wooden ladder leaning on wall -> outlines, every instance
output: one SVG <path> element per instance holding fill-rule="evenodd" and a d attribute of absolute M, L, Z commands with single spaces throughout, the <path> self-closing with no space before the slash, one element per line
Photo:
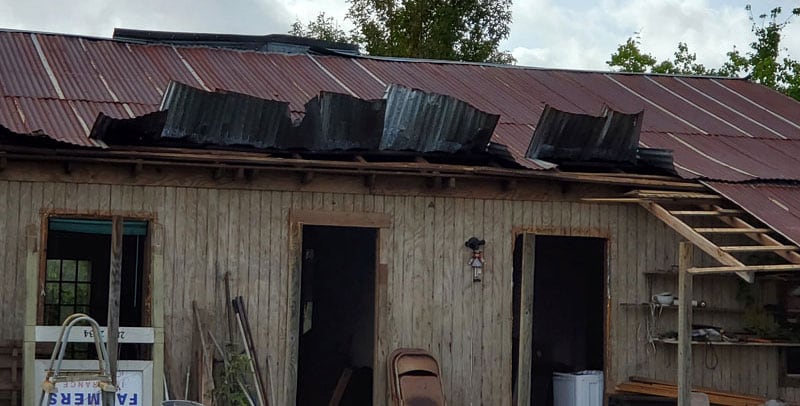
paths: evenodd
<path fill-rule="evenodd" d="M 684 192 L 653 190 L 636 190 L 626 193 L 624 197 L 606 198 L 588 198 L 582 200 L 592 202 L 625 203 L 638 204 L 699 249 L 718 261 L 722 266 L 691 268 L 692 274 L 716 273 L 735 273 L 748 282 L 753 282 L 753 272 L 776 272 L 800 270 L 800 254 L 796 245 L 784 243 L 769 234 L 773 231 L 767 227 L 753 225 L 742 217 L 747 214 L 740 209 L 728 207 L 727 200 L 721 196 L 713 193 Z M 715 242 L 716 237 L 729 237 L 742 235 L 754 243 L 749 245 L 721 245 Z M 778 264 L 773 261 L 763 262 L 763 256 L 750 256 L 749 260 L 736 255 L 754 253 L 771 253 L 782 259 L 786 263 Z M 705 222 L 718 223 L 713 226 L 694 226 L 692 219 L 701 219 Z"/>

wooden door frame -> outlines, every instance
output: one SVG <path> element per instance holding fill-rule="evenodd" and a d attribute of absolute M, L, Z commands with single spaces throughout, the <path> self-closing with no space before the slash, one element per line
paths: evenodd
<path fill-rule="evenodd" d="M 521 249 L 520 278 L 521 283 L 519 308 L 520 326 L 517 360 L 518 366 L 516 379 L 517 385 L 512 395 L 516 406 L 530 406 L 530 382 L 532 375 L 532 342 L 533 320 L 533 298 L 535 274 L 535 268 L 531 277 L 525 278 L 525 265 L 535 266 L 535 240 L 536 236 L 553 237 L 599 238 L 605 240 L 604 255 L 604 287 L 605 309 L 604 313 L 603 362 L 604 386 L 607 390 L 612 368 L 612 350 L 610 346 L 611 321 L 610 272 L 610 254 L 612 238 L 610 233 L 604 230 L 596 229 L 588 229 L 521 227 L 515 227 L 512 232 L 512 246 L 516 247 L 516 237 L 522 237 Z M 521 316 L 525 314 L 530 315 L 525 319 Z M 528 383 L 523 386 L 523 381 Z M 524 329 L 527 335 L 523 334 Z"/>
<path fill-rule="evenodd" d="M 153 372 L 152 397 L 154 404 L 159 404 L 163 399 L 163 385 L 157 384 L 163 381 L 164 367 L 164 293 L 163 256 L 163 225 L 157 222 L 157 214 L 153 212 L 102 210 L 83 211 L 68 209 L 45 209 L 40 212 L 38 230 L 35 224 L 28 225 L 26 229 L 26 257 L 25 274 L 26 284 L 25 325 L 23 351 L 24 374 L 23 379 L 23 404 L 33 404 L 40 393 L 31 393 L 30 387 L 38 387 L 38 383 L 34 382 L 34 369 L 36 341 L 35 336 L 36 326 L 40 323 L 43 306 L 39 292 L 43 289 L 46 269 L 48 231 L 49 219 L 54 217 L 110 220 L 113 216 L 119 216 L 125 219 L 147 221 L 147 233 L 144 245 L 144 257 L 143 272 L 146 277 L 143 289 L 143 323 L 154 330 L 151 356 L 153 363 Z"/>
<path fill-rule="evenodd" d="M 285 355 L 291 370 L 292 379 L 285 387 L 284 399 L 291 405 L 296 404 L 299 350 L 301 270 L 302 265 L 303 225 L 327 226 L 376 229 L 375 280 L 373 356 L 373 404 L 379 405 L 384 403 L 388 392 L 386 380 L 379 378 L 385 369 L 386 353 L 380 341 L 386 337 L 386 327 L 382 321 L 386 319 L 384 312 L 386 305 L 389 265 L 381 261 L 388 257 L 388 248 L 385 237 L 392 229 L 392 218 L 389 214 L 369 212 L 347 212 L 304 210 L 289 210 L 289 266 L 288 287 L 287 326 L 286 339 L 289 344 Z"/>

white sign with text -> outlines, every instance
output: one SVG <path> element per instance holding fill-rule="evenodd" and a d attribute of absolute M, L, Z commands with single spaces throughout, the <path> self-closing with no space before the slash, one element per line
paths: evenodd
<path fill-rule="evenodd" d="M 150 405 L 152 398 L 152 361 L 120 361 L 117 376 L 117 383 L 118 389 L 115 395 L 115 406 L 133 406 Z M 45 404 L 50 405 L 82 406 L 95 405 L 102 405 L 102 395 L 97 381 L 78 381 L 74 382 L 60 382 L 56 384 L 57 392 L 50 394 Z M 86 361 L 64 360 L 62 366 L 62 373 L 67 374 L 71 371 L 88 371 L 97 369 L 97 361 Z M 49 360 L 36 360 L 36 381 L 39 385 L 43 382 L 46 369 L 49 365 Z"/>

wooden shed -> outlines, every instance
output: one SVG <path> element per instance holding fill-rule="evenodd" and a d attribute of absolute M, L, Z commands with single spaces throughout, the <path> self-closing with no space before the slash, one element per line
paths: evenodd
<path fill-rule="evenodd" d="M 696 336 L 690 373 L 694 385 L 770 399 L 800 401 L 800 341 L 795 336 L 797 280 L 790 275 L 797 265 L 800 129 L 800 111 L 795 101 L 747 80 L 590 72 L 303 53 L 294 55 L 172 43 L 157 35 L 104 39 L 24 32 L 0 32 L 0 73 L 0 341 L 23 345 L 23 385 L 8 390 L 27 404 L 38 401 L 41 369 L 64 315 L 84 311 L 106 325 L 111 243 L 121 246 L 120 369 L 137 376 L 130 392 L 146 405 L 164 399 L 164 381 L 172 397 L 204 397 L 197 376 L 198 317 L 205 337 L 228 341 L 227 295 L 242 296 L 270 404 L 328 404 L 346 367 L 351 373 L 344 403 L 389 404 L 386 358 L 397 348 L 422 348 L 438 359 L 447 404 L 522 405 L 551 403 L 553 372 L 602 371 L 606 395 L 614 395 L 633 376 L 676 383 L 678 373 L 678 305 L 658 302 L 657 293 L 678 294 L 678 243 L 687 239 L 697 247 L 688 264 L 697 271 L 693 285 L 695 330 L 725 330 L 724 337 Z M 92 354 L 80 343 L 67 354 L 79 360 Z M 485 242 L 475 250 L 464 246 L 472 237 Z"/>

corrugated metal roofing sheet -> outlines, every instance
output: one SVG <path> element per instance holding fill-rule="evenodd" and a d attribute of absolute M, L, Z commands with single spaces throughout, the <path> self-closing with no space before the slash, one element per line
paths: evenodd
<path fill-rule="evenodd" d="M 159 108 L 164 113 L 135 118 L 131 111 L 111 108 L 92 123 L 91 138 L 111 144 L 131 145 L 140 143 L 181 142 L 197 145 L 245 146 L 274 150 L 300 149 L 317 152 L 344 150 L 377 151 L 411 151 L 429 153 L 485 152 L 499 116 L 482 112 L 465 102 L 451 97 L 393 85 L 389 86 L 383 99 L 366 100 L 342 93 L 322 92 L 305 104 L 305 114 L 301 122 L 294 125 L 290 118 L 289 103 L 265 99 L 234 92 L 209 92 L 171 81 Z M 75 112 L 87 122 L 86 112 L 91 110 L 82 105 L 75 108 Z"/>
<path fill-rule="evenodd" d="M 0 96 L 21 96 L 51 98 L 57 98 L 58 96 L 48 77 L 47 73 L 34 46 L 31 34 L 13 32 L 0 34 Z"/>
<path fill-rule="evenodd" d="M 569 113 L 546 105 L 526 154 L 530 158 L 556 162 L 575 161 L 627 162 L 632 164 L 636 162 L 636 152 L 639 142 L 642 112 L 635 114 L 626 114 L 607 109 L 599 116 Z"/>
<path fill-rule="evenodd" d="M 12 129 L 29 132 L 40 129 L 55 139 L 88 146 L 87 134 L 98 112 L 121 118 L 155 111 L 168 83 L 173 80 L 212 91 L 224 90 L 289 102 L 293 118 L 302 117 L 305 102 L 322 91 L 350 94 L 365 99 L 382 98 L 385 85 L 397 84 L 459 98 L 484 111 L 501 115 L 492 140 L 506 144 L 519 163 L 535 169 L 539 166 L 523 157 L 545 104 L 573 113 L 598 115 L 604 104 L 617 111 L 632 113 L 644 109 L 642 146 L 674 150 L 678 173 L 686 177 L 735 181 L 759 178 L 800 180 L 796 172 L 795 154 L 786 153 L 795 144 L 783 144 L 776 155 L 758 156 L 747 151 L 769 154 L 775 146 L 732 144 L 731 137 L 776 138 L 800 139 L 800 109 L 797 102 L 767 88 L 743 80 L 688 78 L 664 76 L 587 72 L 451 63 L 420 62 L 329 56 L 289 55 L 205 48 L 180 48 L 164 45 L 140 45 L 116 41 L 45 34 L 1 32 L 0 39 L 0 109 L 0 124 Z M 65 97 L 59 101 L 58 87 Z"/>
<path fill-rule="evenodd" d="M 771 227 L 796 244 L 800 244 L 800 185 L 795 184 L 789 185 L 783 185 L 760 183 L 737 184 L 717 182 L 707 182 L 706 185 L 745 209 L 759 220 Z"/>

